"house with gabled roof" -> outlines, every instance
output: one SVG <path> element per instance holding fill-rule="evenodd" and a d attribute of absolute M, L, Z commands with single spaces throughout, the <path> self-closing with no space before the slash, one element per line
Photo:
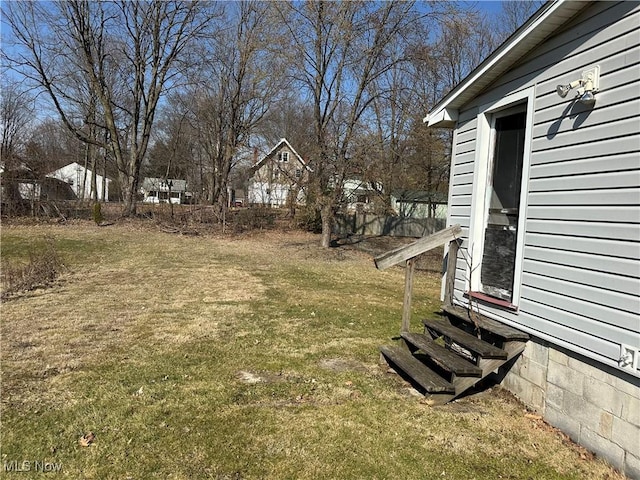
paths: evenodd
<path fill-rule="evenodd" d="M 366 181 L 354 175 L 344 179 L 342 183 L 342 191 L 341 206 L 344 212 L 361 212 L 373 210 L 375 197 L 378 197 L 383 190 L 383 186 L 380 182 L 370 181 Z"/>
<path fill-rule="evenodd" d="M 305 200 L 304 188 L 308 180 L 310 169 L 307 164 L 286 139 L 282 138 L 271 150 L 254 164 L 251 170 L 252 174 L 247 188 L 247 200 L 250 205 L 264 205 L 274 207 L 282 207 L 294 204 L 303 204 Z"/>
<path fill-rule="evenodd" d="M 180 204 L 188 202 L 191 198 L 191 193 L 187 191 L 187 180 L 177 179 L 146 177 L 143 181 L 140 190 L 142 194 L 144 203 L 163 203 Z"/>
<path fill-rule="evenodd" d="M 94 174 L 91 169 L 85 167 L 76 162 L 72 162 L 46 175 L 46 177 L 59 180 L 69 185 L 77 199 L 86 200 L 94 198 L 92 178 Z M 96 173 L 95 178 L 96 196 L 99 201 L 108 201 L 109 197 L 109 190 L 112 180 L 102 175 Z M 56 194 L 50 192 L 49 198 L 57 198 Z"/>
<path fill-rule="evenodd" d="M 502 369 L 503 385 L 571 438 L 607 460 L 633 479 L 640 477 L 640 2 L 575 2 L 560 0 L 545 3 L 533 16 L 432 109 L 424 120 L 430 126 L 454 129 L 449 192 L 448 226 L 460 225 L 460 246 L 448 261 L 452 308 L 470 309 L 492 322 L 527 333 L 530 339 L 510 370 Z"/>

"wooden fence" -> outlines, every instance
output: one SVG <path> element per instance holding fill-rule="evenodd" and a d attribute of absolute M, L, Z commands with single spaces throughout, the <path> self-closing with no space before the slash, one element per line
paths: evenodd
<path fill-rule="evenodd" d="M 337 214 L 335 220 L 335 233 L 342 236 L 349 235 L 393 236 L 412 237 L 418 238 L 430 235 L 445 228 L 446 224 L 446 220 L 437 218 L 417 218 L 394 216 L 387 216 L 368 213 L 357 213 L 353 214 Z"/>

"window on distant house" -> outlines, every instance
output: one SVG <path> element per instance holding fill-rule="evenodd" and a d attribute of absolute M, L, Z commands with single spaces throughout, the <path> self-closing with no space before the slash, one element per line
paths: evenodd
<path fill-rule="evenodd" d="M 286 163 L 289 159 L 289 152 L 281 152 L 278 156 L 279 161 Z"/>
<path fill-rule="evenodd" d="M 300 169 L 296 169 L 295 172 L 295 178 L 297 179 L 301 178 L 302 174 L 302 170 Z"/>

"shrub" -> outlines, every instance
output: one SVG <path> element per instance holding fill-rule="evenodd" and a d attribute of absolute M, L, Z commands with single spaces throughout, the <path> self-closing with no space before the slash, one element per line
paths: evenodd
<path fill-rule="evenodd" d="M 234 212 L 233 216 L 227 218 L 227 222 L 233 226 L 233 230 L 237 233 L 251 230 L 272 228 L 274 226 L 277 212 L 270 208 L 266 207 L 251 207 Z"/>
<path fill-rule="evenodd" d="M 45 287 L 49 285 L 61 274 L 65 267 L 63 262 L 55 247 L 53 238 L 47 238 L 44 250 L 40 252 L 36 252 L 32 251 L 29 256 L 29 261 L 26 265 L 18 263 L 7 263 L 2 270 L 2 281 L 4 288 L 0 296 L 3 299 L 13 294 L 25 291 L 29 291 L 39 287 Z"/>
<path fill-rule="evenodd" d="M 322 221 L 320 211 L 314 206 L 309 206 L 309 205 L 299 209 L 296 213 L 296 224 L 298 228 L 313 233 L 322 233 Z"/>

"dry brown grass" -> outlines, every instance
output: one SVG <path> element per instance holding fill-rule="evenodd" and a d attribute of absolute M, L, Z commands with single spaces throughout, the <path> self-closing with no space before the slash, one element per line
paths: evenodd
<path fill-rule="evenodd" d="M 322 250 L 315 235 L 297 232 L 264 232 L 233 237 L 205 235 L 188 237 L 163 233 L 155 226 L 135 222 L 104 228 L 80 222 L 61 226 L 3 226 L 3 260 L 20 257 L 20 252 L 45 234 L 52 235 L 70 268 L 52 288 L 32 291 L 2 305 L 2 461 L 28 459 L 62 462 L 63 474 L 71 478 L 475 478 L 622 479 L 621 475 L 527 412 L 514 398 L 495 388 L 435 409 L 426 405 L 406 383 L 377 364 L 377 346 L 391 341 L 399 326 L 403 281 L 403 270 L 375 271 L 369 254 L 346 248 Z M 417 275 L 415 300 L 416 316 L 430 315 L 438 308 L 439 274 L 422 271 Z M 78 438 L 90 431 L 96 434 L 95 442 L 87 448 L 78 447 Z"/>

